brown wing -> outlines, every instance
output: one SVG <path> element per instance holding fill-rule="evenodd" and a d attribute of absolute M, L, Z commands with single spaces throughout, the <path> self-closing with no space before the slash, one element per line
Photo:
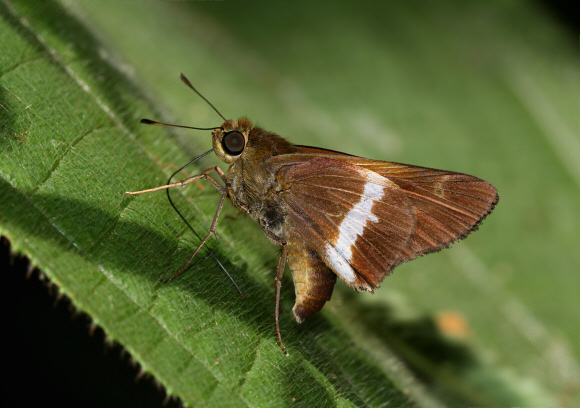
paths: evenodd
<path fill-rule="evenodd" d="M 362 167 L 378 173 L 397 184 L 407 195 L 414 208 L 416 223 L 413 241 L 406 252 L 406 259 L 402 259 L 401 262 L 414 258 L 418 256 L 445 248 L 455 241 L 463 238 L 476 229 L 483 219 L 492 211 L 499 199 L 497 191 L 493 185 L 476 177 L 465 174 L 434 169 L 389 162 L 379 162 L 362 159 L 352 161 Z"/>
<path fill-rule="evenodd" d="M 476 229 L 479 224 L 492 210 L 499 200 L 497 190 L 490 183 L 475 177 L 465 174 L 397 163 L 371 160 L 318 148 L 299 146 L 302 153 L 284 155 L 284 158 L 272 158 L 281 162 L 297 164 L 307 162 L 317 158 L 333 159 L 361 169 L 369 170 L 387 180 L 391 183 L 391 191 L 397 191 L 397 197 L 400 193 L 409 206 L 413 223 L 409 244 L 392 264 L 382 264 L 387 273 L 398 264 L 424 254 L 439 250 L 464 237 Z"/>
<path fill-rule="evenodd" d="M 378 286 L 388 272 L 397 264 L 408 249 L 411 242 L 415 223 L 412 206 L 404 191 L 393 182 L 372 171 L 334 157 L 324 157 L 310 156 L 310 159 L 283 166 L 276 176 L 282 190 L 278 193 L 287 206 L 289 227 L 295 230 L 311 249 L 315 251 L 325 263 L 331 269 L 348 284 L 358 290 L 370 291 Z"/>

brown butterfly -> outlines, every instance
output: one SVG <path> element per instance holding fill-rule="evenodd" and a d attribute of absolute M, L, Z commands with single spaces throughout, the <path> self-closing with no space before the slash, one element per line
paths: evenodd
<path fill-rule="evenodd" d="M 279 330 L 279 312 L 281 279 L 287 262 L 292 273 L 296 297 L 293 313 L 297 322 L 301 322 L 322 308 L 331 297 L 337 276 L 355 290 L 373 292 L 397 265 L 425 254 L 439 250 L 468 235 L 492 210 L 499 200 L 497 190 L 488 182 L 466 174 L 390 162 L 367 159 L 325 149 L 295 145 L 275 134 L 254 126 L 249 119 L 227 120 L 191 84 L 182 73 L 181 80 L 205 100 L 225 120 L 221 126 L 212 129 L 213 150 L 218 158 L 230 166 L 226 174 L 217 166 L 182 181 L 155 188 L 126 194 L 137 194 L 184 185 L 198 179 L 207 180 L 221 193 L 221 199 L 208 232 L 188 261 L 173 277 L 180 275 L 215 230 L 220 211 L 226 198 L 257 221 L 271 242 L 282 247 L 276 274 L 276 299 L 275 320 L 279 346 L 286 353 Z M 192 127 L 166 124 L 143 118 L 142 123 L 165 126 Z M 218 175 L 217 180 L 211 177 L 212 171 Z"/>

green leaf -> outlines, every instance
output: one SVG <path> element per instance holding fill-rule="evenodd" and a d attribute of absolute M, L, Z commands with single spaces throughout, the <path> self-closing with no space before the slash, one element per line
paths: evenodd
<path fill-rule="evenodd" d="M 525 4 L 403 3 L 384 4 L 337 2 L 299 7 L 294 3 L 210 2 L 26 2 L 0 2 L 0 79 L 0 231 L 68 296 L 172 393 L 191 406 L 271 406 L 299 404 L 318 406 L 439 406 L 573 405 L 578 399 L 568 391 L 579 385 L 577 329 L 580 216 L 578 212 L 580 171 L 575 160 L 580 129 L 577 112 L 578 58 L 566 36 L 537 9 Z M 300 326 L 291 319 L 293 288 L 289 275 L 283 282 L 282 333 L 291 356 L 283 356 L 276 343 L 273 320 L 276 250 L 249 218 L 225 219 L 237 211 L 226 205 L 215 239 L 208 245 L 236 280 L 245 296 L 244 302 L 205 249 L 184 276 L 166 286 L 161 282 L 177 270 L 198 243 L 168 204 L 163 192 L 128 198 L 123 192 L 161 185 L 176 167 L 210 147 L 209 132 L 167 132 L 137 124 L 142 116 L 196 126 L 219 126 L 221 118 L 177 80 L 182 70 L 226 117 L 247 116 L 299 144 L 318 145 L 363 156 L 462 171 L 493 181 L 500 191 L 500 205 L 478 232 L 454 248 L 401 266 L 373 297 L 353 293 L 339 284 L 334 298 L 321 313 Z M 220 195 L 202 183 L 171 194 L 197 232 L 206 233 Z M 206 158 L 191 174 L 218 163 Z"/>

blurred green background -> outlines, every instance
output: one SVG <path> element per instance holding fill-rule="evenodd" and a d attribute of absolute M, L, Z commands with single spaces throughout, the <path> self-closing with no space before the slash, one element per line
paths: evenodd
<path fill-rule="evenodd" d="M 1 165 L 0 232 L 27 256 L 111 337 L 125 345 L 138 362 L 189 405 L 291 405 L 291 398 L 320 405 L 519 406 L 574 406 L 580 403 L 578 291 L 580 287 L 580 83 L 577 41 L 542 4 L 533 2 L 373 2 L 111 1 L 78 0 L 58 2 L 5 1 L 1 2 Z M 208 132 L 167 132 L 138 125 L 139 118 L 146 117 L 200 127 L 220 125 L 221 119 L 177 78 L 181 71 L 227 117 L 246 117 L 298 144 L 314 145 L 366 157 L 465 172 L 492 182 L 499 189 L 500 203 L 477 232 L 453 248 L 400 266 L 373 296 L 353 293 L 341 284 L 320 318 L 298 327 L 289 318 L 294 293 L 289 276 L 285 279 L 283 334 L 288 336 L 293 362 L 282 360 L 273 335 L 273 280 L 277 253 L 248 218 L 221 219 L 218 240 L 210 245 L 225 258 L 248 299 L 242 303 L 208 257 L 176 285 L 163 288 L 159 282 L 182 262 L 195 243 L 161 196 L 124 199 L 122 191 L 161 185 L 173 168 L 211 146 Z M 208 225 L 218 195 L 189 191 L 196 199 L 179 196 L 187 210 L 201 231 Z M 185 350 L 182 358 L 160 346 L 166 335 Z M 159 339 L 150 340 L 138 328 L 160 327 Z M 234 335 L 253 340 L 232 345 L 226 341 Z M 60 261 L 72 250 L 78 259 Z M 218 164 L 216 159 L 206 159 L 201 167 Z M 196 362 L 179 368 L 180 358 Z M 236 368 L 222 368 L 228 358 Z"/>

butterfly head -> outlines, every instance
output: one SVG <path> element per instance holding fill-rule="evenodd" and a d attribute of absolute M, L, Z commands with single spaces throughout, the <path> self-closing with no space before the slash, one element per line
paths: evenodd
<path fill-rule="evenodd" d="M 218 128 L 213 131 L 212 134 L 213 149 L 218 158 L 226 163 L 232 163 L 242 156 L 246 148 L 248 141 L 250 132 L 253 128 L 251 121 L 245 118 L 237 120 L 227 120 Z"/>

